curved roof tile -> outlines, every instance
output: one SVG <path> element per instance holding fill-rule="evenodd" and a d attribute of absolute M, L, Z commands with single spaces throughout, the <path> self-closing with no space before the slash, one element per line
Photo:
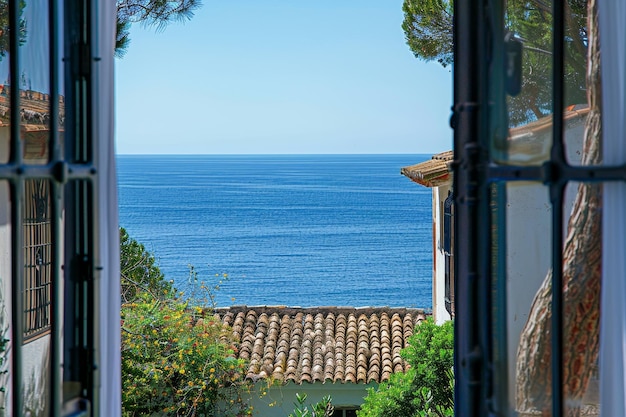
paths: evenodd
<path fill-rule="evenodd" d="M 399 351 L 406 346 L 408 338 L 413 334 L 415 326 L 425 319 L 424 310 L 403 308 L 361 308 L 339 307 L 299 308 L 261 306 L 253 307 L 235 306 L 217 310 L 222 322 L 230 326 L 238 346 L 237 356 L 248 361 L 247 377 L 253 380 L 270 377 L 278 381 L 299 383 L 319 381 L 365 383 L 387 381 L 393 372 L 402 372 L 408 368 Z"/>

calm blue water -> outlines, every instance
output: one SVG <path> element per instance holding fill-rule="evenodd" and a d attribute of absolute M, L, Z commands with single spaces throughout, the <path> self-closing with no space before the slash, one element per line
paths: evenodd
<path fill-rule="evenodd" d="M 399 174 L 400 168 L 428 159 L 425 155 L 246 155 L 151 156 L 118 156 L 120 224 L 155 254 L 167 279 L 173 279 L 178 288 L 185 288 L 188 278 L 188 264 L 194 265 L 202 279 L 215 279 L 215 274 L 228 273 L 229 279 L 216 295 L 219 307 L 237 304 L 258 305 L 321 306 L 378 306 L 431 307 L 431 261 L 432 239 L 430 190 L 413 183 Z"/>

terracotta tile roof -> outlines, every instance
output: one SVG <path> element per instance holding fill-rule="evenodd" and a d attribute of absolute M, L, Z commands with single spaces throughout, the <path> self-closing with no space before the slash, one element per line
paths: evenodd
<path fill-rule="evenodd" d="M 236 306 L 224 309 L 218 309 L 217 313 L 223 322 L 231 327 L 238 344 L 238 356 L 248 361 L 247 378 L 254 380 L 271 377 L 277 381 L 298 383 L 320 381 L 360 383 L 387 381 L 392 373 L 406 371 L 407 365 L 400 355 L 400 350 L 404 348 L 416 325 L 426 318 L 422 309 L 389 308 L 319 307 L 314 308 L 266 307 Z"/>
<path fill-rule="evenodd" d="M 550 115 L 524 125 L 510 129 L 507 143 L 508 151 L 513 154 L 541 155 L 542 149 L 548 142 L 541 136 L 552 131 L 552 116 Z M 431 159 L 415 165 L 401 168 L 401 173 L 416 183 L 429 187 L 438 186 L 450 182 L 451 178 L 450 164 L 453 159 L 453 151 L 447 151 L 434 155 Z M 587 105 L 578 105 L 566 108 L 563 114 L 563 119 L 567 127 L 573 127 L 578 123 L 583 122 L 590 110 Z"/>
<path fill-rule="evenodd" d="M 429 187 L 437 186 L 450 181 L 450 172 L 449 165 L 453 158 L 453 151 L 447 151 L 435 155 L 430 159 L 418 164 L 401 168 L 401 174 L 406 176 L 413 181 L 424 186 Z"/>
<path fill-rule="evenodd" d="M 546 134 L 551 137 L 553 126 L 553 119 L 551 115 L 524 125 L 510 129 L 507 144 L 507 152 L 511 155 L 515 155 L 518 162 L 534 163 L 538 163 L 546 159 L 550 150 L 551 139 L 547 140 Z M 566 130 L 583 124 L 589 112 L 589 107 L 585 105 L 568 107 L 563 114 L 563 120 Z"/>

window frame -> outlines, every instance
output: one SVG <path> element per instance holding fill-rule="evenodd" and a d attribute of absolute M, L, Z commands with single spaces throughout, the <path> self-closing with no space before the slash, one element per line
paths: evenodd
<path fill-rule="evenodd" d="M 360 408 L 358 407 L 335 407 L 333 412 L 332 417 L 347 417 L 347 412 L 354 412 L 356 416 L 356 411 L 360 410 Z M 341 411 L 341 414 L 336 414 Z"/>
<path fill-rule="evenodd" d="M 505 52 L 504 8 L 502 0 L 490 1 L 488 7 L 481 0 L 454 1 L 454 102 L 451 123 L 454 129 L 454 169 L 455 223 L 454 266 L 457 286 L 455 333 L 455 416 L 490 415 L 507 403 L 507 398 L 499 396 L 496 386 L 507 379 L 507 371 L 495 359 L 501 346 L 494 347 L 494 341 L 502 340 L 506 330 L 496 318 L 506 306 L 505 289 L 500 277 L 504 276 L 503 262 L 492 263 L 492 245 L 503 245 L 504 219 L 494 212 L 492 204 L 504 204 L 504 184 L 517 181 L 533 181 L 544 184 L 548 188 L 552 207 L 552 288 L 562 288 L 563 206 L 565 186 L 572 182 L 592 183 L 626 181 L 626 166 L 571 166 L 566 159 L 564 147 L 564 91 L 565 23 L 563 2 L 554 2 L 553 13 L 553 109 L 552 144 L 549 160 L 540 166 L 502 165 L 496 163 L 489 142 L 494 126 L 506 124 L 501 120 L 506 88 L 503 69 Z M 563 344 L 563 291 L 552 291 L 552 328 L 560 331 L 552 331 L 552 416 L 565 416 L 563 392 L 563 361 L 561 355 Z"/>
<path fill-rule="evenodd" d="M 49 334 L 49 416 L 69 415 L 76 416 L 91 415 L 98 410 L 97 336 L 99 316 L 94 275 L 94 249 L 96 197 L 94 190 L 98 173 L 95 165 L 93 112 L 94 94 L 91 87 L 94 76 L 93 64 L 100 59 L 92 54 L 93 32 L 88 28 L 96 28 L 98 0 L 47 0 L 48 26 L 47 46 L 50 53 L 46 70 L 49 76 L 49 110 L 46 161 L 27 159 L 21 114 L 23 97 L 19 92 L 21 68 L 19 31 L 9 31 L 9 53 L 3 58 L 9 61 L 9 84 L 14 87 L 9 99 L 10 115 L 10 154 L 7 161 L 0 163 L 0 180 L 8 184 L 10 199 L 11 250 L 10 375 L 9 398 L 11 410 L 17 415 L 24 409 L 23 374 L 22 365 L 29 359 L 24 354 L 24 343 Z M 29 307 L 25 297 L 28 262 L 24 249 L 29 242 L 24 229 L 28 224 L 27 214 L 29 193 L 27 184 L 38 181 L 49 184 L 50 250 L 49 313 L 47 325 L 28 333 L 24 332 Z M 9 27 L 19 27 L 21 10 L 18 0 L 8 0 Z M 64 109 L 63 122 L 59 120 Z"/>
<path fill-rule="evenodd" d="M 444 269 L 445 267 L 445 286 L 445 295 L 444 299 L 445 303 L 445 307 L 453 320 L 455 316 L 454 303 L 454 257 L 453 253 L 454 243 L 454 202 L 454 196 L 450 190 L 443 204 L 442 218 L 443 228 L 443 253 L 445 260 Z"/>

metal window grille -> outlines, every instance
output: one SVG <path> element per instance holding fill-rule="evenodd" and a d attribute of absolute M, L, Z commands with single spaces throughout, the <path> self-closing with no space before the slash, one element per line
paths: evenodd
<path fill-rule="evenodd" d="M 49 181 L 45 180 L 34 180 L 25 180 L 24 187 L 23 219 L 24 267 L 24 341 L 26 342 L 48 331 L 50 327 L 51 318 L 50 314 L 52 269 L 52 235 L 50 193 Z"/>

